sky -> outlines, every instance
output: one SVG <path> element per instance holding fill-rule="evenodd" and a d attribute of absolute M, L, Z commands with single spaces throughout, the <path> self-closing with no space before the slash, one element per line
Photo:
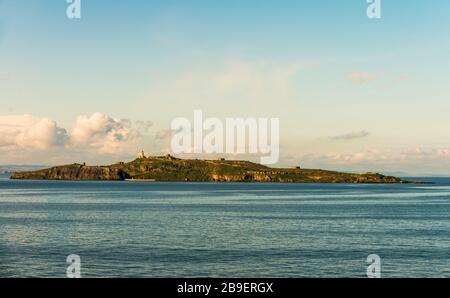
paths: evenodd
<path fill-rule="evenodd" d="M 131 1 L 81 0 L 81 19 L 66 18 L 66 0 L 0 0 L 0 164 L 38 164 L 53 165 L 73 162 L 104 163 L 133 159 L 142 148 L 154 155 L 170 152 L 170 124 L 175 117 L 193 118 L 194 110 L 201 109 L 206 117 L 264 117 L 280 119 L 280 161 L 276 166 L 300 165 L 304 167 L 352 171 L 372 171 L 413 175 L 450 175 L 450 58 L 450 2 L 446 0 L 382 0 L 381 19 L 368 19 L 366 0 L 326 1 L 276 0 L 137 0 Z"/>

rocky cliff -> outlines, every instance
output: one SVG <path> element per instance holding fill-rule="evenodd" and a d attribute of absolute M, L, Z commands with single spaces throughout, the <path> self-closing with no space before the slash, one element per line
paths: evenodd
<path fill-rule="evenodd" d="M 73 165 L 60 166 L 47 169 L 29 172 L 24 172 L 14 173 L 11 175 L 11 179 L 22 179 L 45 180 L 123 180 L 131 177 L 127 173 L 120 169 L 110 167 L 88 166 L 77 164 L 71 164 Z"/>
<path fill-rule="evenodd" d="M 398 178 L 374 173 L 360 174 L 355 174 L 321 170 L 293 168 L 289 169 L 271 168 L 258 164 L 246 161 L 210 160 L 198 160 L 178 159 L 171 156 L 161 157 L 140 158 L 128 163 L 119 163 L 108 166 L 94 167 L 77 164 L 56 167 L 44 170 L 16 173 L 11 176 L 12 179 L 35 179 L 58 180 L 121 180 L 132 179 L 136 181 L 181 181 L 204 182 L 257 182 L 318 183 L 409 183 Z"/>

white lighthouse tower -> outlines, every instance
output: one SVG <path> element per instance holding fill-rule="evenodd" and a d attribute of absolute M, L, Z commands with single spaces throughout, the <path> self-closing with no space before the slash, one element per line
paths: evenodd
<path fill-rule="evenodd" d="M 144 151 L 145 150 L 142 150 L 139 155 L 138 158 L 141 159 L 145 159 L 146 157 Z"/>

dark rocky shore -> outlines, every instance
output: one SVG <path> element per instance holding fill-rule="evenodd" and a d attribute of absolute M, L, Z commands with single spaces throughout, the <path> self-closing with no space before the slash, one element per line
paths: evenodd
<path fill-rule="evenodd" d="M 129 163 L 118 163 L 107 166 L 88 166 L 81 164 L 64 165 L 42 170 L 13 173 L 10 179 L 56 180 L 86 180 L 119 181 L 129 179 L 133 181 L 180 181 L 203 182 L 261 182 L 268 183 L 272 182 L 297 183 L 414 183 L 390 176 L 386 176 L 376 173 L 356 174 L 314 169 L 302 169 L 298 167 L 288 169 L 274 168 L 246 161 L 218 160 L 201 160 L 179 159 L 169 155 L 162 157 L 139 158 Z"/>
<path fill-rule="evenodd" d="M 60 166 L 42 170 L 27 172 L 19 172 L 11 174 L 11 179 L 22 179 L 45 180 L 123 180 L 129 178 L 129 175 L 121 169 L 109 167 L 91 166 L 87 166 L 79 164 L 73 164 L 71 165 Z"/>

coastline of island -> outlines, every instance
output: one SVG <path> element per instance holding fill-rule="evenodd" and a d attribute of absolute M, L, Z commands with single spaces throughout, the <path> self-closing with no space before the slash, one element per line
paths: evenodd
<path fill-rule="evenodd" d="M 404 180 L 400 178 L 374 173 L 357 174 L 317 169 L 304 169 L 298 166 L 290 168 L 273 168 L 248 161 L 238 160 L 227 160 L 223 158 L 215 160 L 185 159 L 177 158 L 171 155 L 151 157 L 141 156 L 128 163 L 120 162 L 106 166 L 88 166 L 84 164 L 75 164 L 59 166 L 41 170 L 13 173 L 10 178 L 16 180 L 35 180 L 114 181 L 145 182 L 243 182 L 250 183 L 254 182 L 261 183 L 362 183 L 371 184 L 375 183 L 398 184 L 410 183 L 425 184 L 421 182 Z"/>

